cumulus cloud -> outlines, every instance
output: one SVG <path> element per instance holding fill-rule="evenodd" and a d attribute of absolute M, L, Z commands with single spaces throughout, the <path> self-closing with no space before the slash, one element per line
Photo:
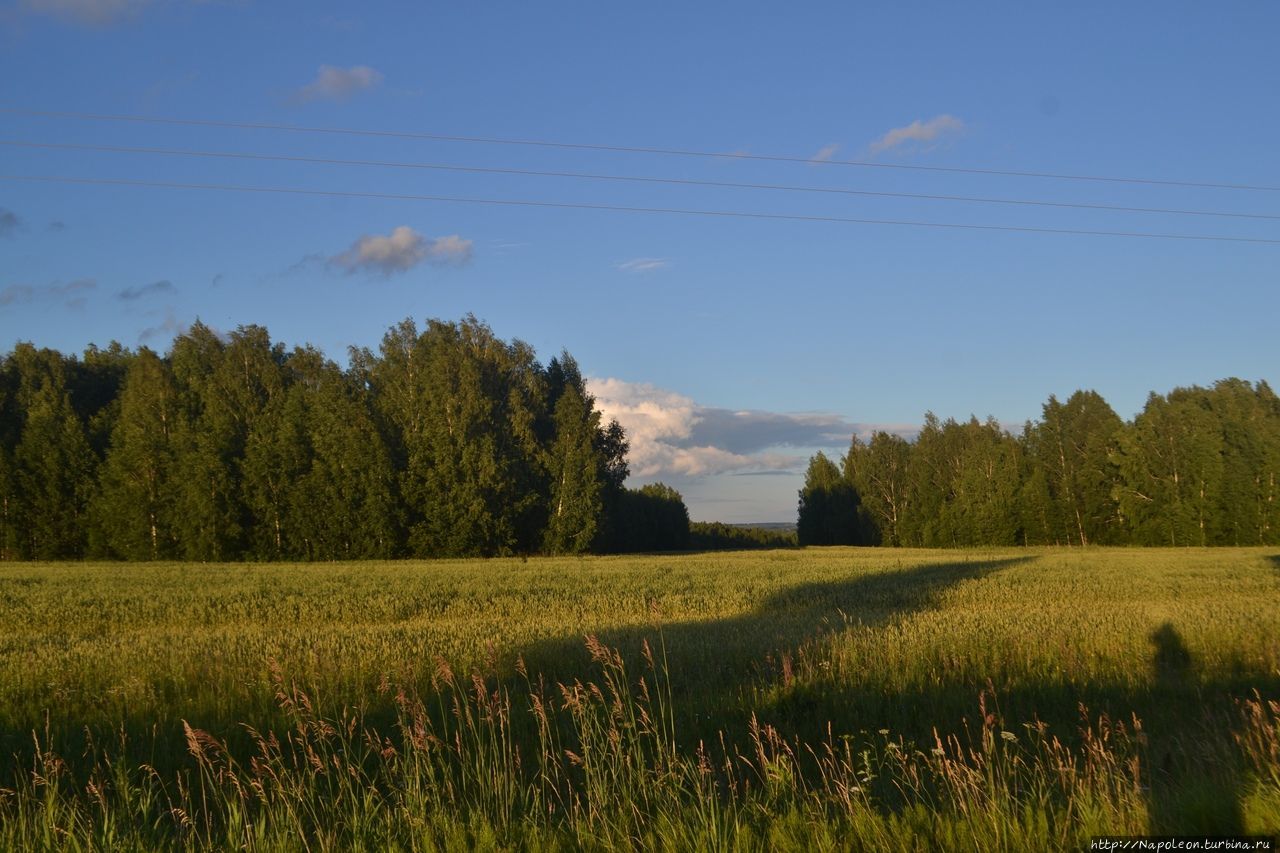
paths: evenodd
<path fill-rule="evenodd" d="M 431 239 L 407 226 L 398 226 L 388 235 L 362 235 L 345 251 L 328 259 L 328 264 L 342 269 L 349 274 L 360 272 L 371 272 L 386 276 L 407 271 L 424 262 L 459 265 L 467 263 L 472 255 L 473 241 L 454 235 Z"/>
<path fill-rule="evenodd" d="M 700 405 L 687 396 L 645 383 L 634 383 L 614 378 L 589 378 L 588 388 L 605 420 L 616 419 L 626 431 L 630 447 L 628 456 L 632 474 L 642 480 L 720 475 L 772 475 L 801 473 L 812 448 L 828 448 L 842 452 L 855 434 L 866 440 L 878 429 L 912 438 L 918 426 L 857 423 L 832 413 L 783 413 L 754 410 L 734 410 Z"/>
<path fill-rule="evenodd" d="M 649 272 L 666 267 L 670 264 L 666 259 L 660 258 L 654 258 L 642 257 L 629 260 L 616 265 L 617 269 L 624 272 L 635 273 Z"/>
<path fill-rule="evenodd" d="M 298 90 L 297 96 L 301 101 L 309 101 L 324 99 L 343 101 L 361 91 L 376 87 L 383 79 L 383 75 L 378 71 L 370 67 L 361 65 L 344 68 L 327 65 L 320 65 L 315 80 Z"/>
<path fill-rule="evenodd" d="M 839 150 L 840 144 L 832 143 L 822 147 L 810 158 L 810 162 L 815 163 L 829 162 Z"/>
<path fill-rule="evenodd" d="M 118 298 L 125 301 L 134 301 L 151 295 L 176 292 L 176 288 L 170 280 L 160 280 L 149 284 L 126 288 L 118 294 Z"/>
<path fill-rule="evenodd" d="M 12 211 L 4 208 L 0 208 L 0 237 L 7 236 L 15 232 L 21 225 L 21 219 Z"/>
<path fill-rule="evenodd" d="M 787 446 L 840 445 L 848 442 L 850 434 L 837 416 L 798 416 L 758 412 L 735 412 L 698 405 L 689 397 L 645 383 L 634 383 L 612 378 L 591 378 L 587 385 L 605 419 L 617 419 L 626 431 L 630 445 L 629 460 L 632 474 L 641 479 L 660 477 L 694 477 L 718 474 L 793 470 L 804 463 L 800 456 L 778 450 Z"/>
<path fill-rule="evenodd" d="M 948 114 L 941 114 L 927 121 L 917 120 L 906 126 L 892 129 L 871 143 L 870 147 L 871 153 L 878 153 L 895 148 L 909 142 L 931 142 L 945 135 L 962 131 L 964 127 L 963 120 Z"/>
<path fill-rule="evenodd" d="M 95 280 L 84 278 L 65 283 L 57 282 L 38 287 L 22 284 L 11 285 L 0 291 L 0 306 L 29 303 L 38 300 L 67 300 L 66 306 L 74 308 L 83 307 L 89 293 L 97 288 Z"/>
<path fill-rule="evenodd" d="M 137 14 L 150 4 L 151 0 L 23 0 L 22 7 L 29 12 L 49 15 L 63 20 L 86 25 L 105 25 Z"/>

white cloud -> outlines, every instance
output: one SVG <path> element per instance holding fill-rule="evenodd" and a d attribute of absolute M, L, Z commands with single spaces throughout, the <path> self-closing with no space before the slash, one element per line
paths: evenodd
<path fill-rule="evenodd" d="M 453 235 L 431 239 L 407 226 L 396 227 L 389 235 L 362 235 L 345 251 L 329 259 L 328 263 L 344 270 L 349 274 L 360 272 L 372 272 L 387 276 L 409 270 L 425 261 L 441 264 L 463 265 L 471 259 L 474 241 Z"/>
<path fill-rule="evenodd" d="M 472 258 L 473 241 L 456 235 L 444 236 L 428 242 L 427 258 L 431 261 L 441 263 L 464 264 Z"/>
<path fill-rule="evenodd" d="M 346 100 L 356 93 L 377 86 L 383 79 L 383 75 L 373 68 L 362 65 L 342 68 L 323 64 L 318 70 L 316 78 L 298 91 L 298 98 L 303 101 L 309 101 L 321 99 Z"/>
<path fill-rule="evenodd" d="M 616 419 L 624 427 L 630 446 L 628 457 L 632 475 L 640 480 L 673 479 L 719 475 L 801 473 L 810 452 L 820 447 L 843 453 L 854 434 L 867 441 L 875 431 L 882 430 L 910 438 L 919 430 L 913 425 L 856 423 L 832 413 L 782 413 L 754 410 L 733 410 L 699 405 L 689 397 L 645 383 L 634 383 L 614 378 L 588 378 L 588 388 L 605 420 Z"/>
<path fill-rule="evenodd" d="M 899 146 L 909 142 L 931 142 L 945 134 L 961 132 L 964 128 L 963 120 L 948 114 L 943 114 L 926 121 L 917 120 L 906 126 L 892 129 L 870 144 L 871 153 L 879 153 Z"/>
<path fill-rule="evenodd" d="M 605 420 L 617 419 L 626 432 L 630 446 L 628 457 L 632 474 L 641 480 L 661 477 L 694 477 L 717 474 L 791 470 L 804 462 L 799 456 L 769 450 L 785 443 L 785 436 L 775 433 L 764 439 L 752 441 L 743 434 L 735 435 L 723 425 L 724 416 L 737 417 L 745 423 L 756 419 L 761 413 L 748 412 L 734 413 L 698 405 L 689 397 L 644 383 L 634 383 L 612 378 L 590 378 L 587 386 Z M 784 420 L 793 416 L 773 415 Z M 840 440 L 847 444 L 848 433 Z"/>
<path fill-rule="evenodd" d="M 654 258 L 642 257 L 633 259 L 617 264 L 616 268 L 622 272 L 637 273 L 647 272 L 663 268 L 669 266 L 669 261 L 662 258 Z"/>
<path fill-rule="evenodd" d="M 23 0 L 22 7 L 31 12 L 50 15 L 65 20 L 88 25 L 104 25 L 122 19 L 134 16 L 150 4 L 151 0 Z"/>
<path fill-rule="evenodd" d="M 831 160 L 841 147 L 836 143 L 832 143 L 822 147 L 810 158 L 810 162 L 815 163 L 827 162 Z"/>

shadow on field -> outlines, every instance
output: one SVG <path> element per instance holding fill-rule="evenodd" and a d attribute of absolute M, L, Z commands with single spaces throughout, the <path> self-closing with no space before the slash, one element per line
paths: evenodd
<path fill-rule="evenodd" d="M 638 676 L 642 641 L 667 656 L 679 740 L 688 749 L 723 733 L 732 740 L 745 736 L 752 714 L 787 735 L 815 745 L 831 732 L 866 735 L 885 728 L 928 750 L 935 734 L 955 733 L 967 744 L 981 728 L 980 695 L 1002 724 L 1021 733 L 1021 724 L 1042 721 L 1056 735 L 1079 748 L 1085 726 L 1136 738 L 1151 834 L 1238 834 L 1244 830 L 1241 801 L 1244 770 L 1233 734 L 1241 724 L 1236 698 L 1253 695 L 1280 696 L 1280 673 L 1243 672 L 1207 679 L 1178 630 L 1170 621 L 1151 627 L 1149 677 L 1139 671 L 1126 681 L 1048 679 L 1000 684 L 961 670 L 945 671 L 946 649 L 938 651 L 942 669 L 905 681 L 911 687 L 895 688 L 821 676 L 821 645 L 811 642 L 850 626 L 883 627 L 902 617 L 936 607 L 949 588 L 1036 560 L 1028 557 L 983 561 L 938 563 L 785 589 L 767 598 L 755 611 L 726 619 L 603 630 L 595 636 L 624 655 L 634 679 Z M 591 671 L 581 635 L 539 643 L 523 651 L 529 672 L 542 672 L 548 681 L 569 680 Z"/>
<path fill-rule="evenodd" d="M 1080 748 L 1087 727 L 1118 755 L 1126 738 L 1136 737 L 1141 779 L 1148 808 L 1148 831 L 1152 834 L 1240 834 L 1245 828 L 1242 813 L 1244 767 L 1234 735 L 1241 723 L 1237 700 L 1258 692 L 1264 697 L 1280 697 L 1280 673 L 1239 675 L 1207 679 L 1173 623 L 1165 622 L 1151 632 L 1150 681 L 998 684 L 938 675 L 929 686 L 887 693 L 845 684 L 804 685 L 783 693 L 775 701 L 757 708 L 762 719 L 812 742 L 822 741 L 828 722 L 835 732 L 867 732 L 886 728 L 925 749 L 933 744 L 932 733 L 956 734 L 965 745 L 974 746 L 984 707 L 996 711 L 996 726 L 1022 732 L 1022 723 L 1041 722 L 1064 741 Z"/>
<path fill-rule="evenodd" d="M 1240 834 L 1244 829 L 1240 800 L 1240 768 L 1215 766 L 1213 760 L 1194 748 L 1203 744 L 1199 738 L 1187 742 L 1193 735 L 1189 728 L 1162 720 L 1160 725 L 1149 728 L 1147 733 L 1149 833 L 1154 834 L 1197 832 Z M 1163 700 L 1188 712 L 1199 708 L 1203 695 L 1193 656 L 1173 624 L 1167 621 L 1149 636 L 1153 647 L 1152 670 L 1154 694 Z M 1186 712 L 1188 721 L 1194 715 Z"/>
<path fill-rule="evenodd" d="M 1273 564 L 1276 569 L 1280 571 L 1280 553 L 1275 555 L 1270 555 L 1268 558 Z"/>
<path fill-rule="evenodd" d="M 943 593 L 955 585 L 1036 560 L 1034 556 L 986 560 L 951 561 L 786 588 L 768 597 L 752 612 L 724 619 L 632 626 L 597 631 L 596 636 L 603 644 L 619 650 L 629 662 L 639 662 L 642 644 L 647 640 L 657 656 L 665 653 L 681 725 L 694 744 L 698 738 L 713 736 L 720 728 L 731 729 L 745 724 L 762 699 L 754 693 L 760 685 L 791 684 L 794 672 L 806 664 L 807 644 L 823 636 L 836 633 L 851 625 L 882 626 L 897 618 L 935 607 Z M 571 679 L 590 669 L 582 634 L 548 640 L 522 650 L 528 671 L 542 673 L 549 681 Z"/>

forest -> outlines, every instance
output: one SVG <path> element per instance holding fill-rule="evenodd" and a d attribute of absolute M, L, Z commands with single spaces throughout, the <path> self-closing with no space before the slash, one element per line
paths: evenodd
<path fill-rule="evenodd" d="M 1280 544 L 1280 400 L 1267 384 L 1226 378 L 1207 388 L 1193 386 L 1150 395 L 1141 413 L 1126 423 L 1096 391 L 1076 391 L 1063 403 L 1051 395 L 1039 420 L 1025 424 L 1020 434 L 1011 434 L 994 420 L 942 421 L 930 413 L 914 442 L 881 430 L 864 442 L 855 436 L 848 452 L 838 463 L 820 452 L 811 458 L 800 498 L 798 528 L 799 544 L 851 544 L 938 547 L 1012 545 L 1248 546 Z"/>
<path fill-rule="evenodd" d="M 0 559 L 303 560 L 604 553 L 789 546 L 792 537 L 705 523 L 691 525 L 681 494 L 662 483 L 626 488 L 628 439 L 618 422 L 604 423 L 574 358 L 565 351 L 542 366 L 527 343 L 498 339 L 487 325 L 469 316 L 457 322 L 405 320 L 388 330 L 377 351 L 353 347 L 345 370 L 308 345 L 288 351 L 258 325 L 221 335 L 199 322 L 175 339 L 167 354 L 113 345 L 75 357 L 21 342 L 0 361 Z M 1063 403 L 1050 396 L 1039 419 L 1012 435 L 993 419 L 943 422 L 930 413 L 914 441 L 881 431 L 853 443 L 838 463 L 821 453 L 811 458 L 799 500 L 798 543 L 941 547 L 988 545 L 1255 545 L 1280 543 L 1280 401 L 1267 384 L 1230 379 L 1152 396 L 1132 422 L 1124 422 L 1095 391 L 1077 391 Z"/>
<path fill-rule="evenodd" d="M 527 343 L 500 341 L 484 323 L 468 317 L 457 323 L 431 320 L 421 332 L 409 319 L 388 330 L 377 352 L 352 348 L 346 371 L 309 346 L 287 351 L 260 326 L 246 326 L 222 337 L 200 322 L 176 338 L 165 357 L 148 349 L 90 348 L 81 359 L 20 342 L 0 363 L 0 555 L 5 559 L 110 558 L 132 560 L 314 560 L 667 550 L 687 545 L 689 517 L 679 493 L 659 483 L 628 490 L 625 433 L 615 421 L 604 425 L 575 360 L 566 352 L 542 366 Z"/>

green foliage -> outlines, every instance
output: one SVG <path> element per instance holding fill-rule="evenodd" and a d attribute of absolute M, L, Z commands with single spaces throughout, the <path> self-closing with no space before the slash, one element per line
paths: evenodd
<path fill-rule="evenodd" d="M 586 552 L 595 539 L 603 511 L 601 463 L 596 447 L 600 416 L 580 377 L 566 383 L 555 402 L 553 410 L 554 438 L 547 455 L 547 470 L 550 484 L 544 549 L 551 554 Z M 553 371 L 559 364 L 553 359 Z"/>
<path fill-rule="evenodd" d="M 1114 495 L 1119 480 L 1112 459 L 1124 423 L 1101 397 L 1094 391 L 1076 391 L 1064 405 L 1051 396 L 1044 407 L 1043 417 L 1032 440 L 1036 455 L 1035 462 L 1043 477 L 1054 512 L 1050 524 L 1050 541 L 1083 545 L 1112 543 L 1120 540 L 1119 517 Z"/>
<path fill-rule="evenodd" d="M 653 483 L 634 489 L 624 489 L 618 497 L 615 524 L 616 539 L 608 550 L 619 553 L 656 552 L 684 550 L 690 546 L 690 523 L 687 509 L 679 492 L 664 483 Z"/>
<path fill-rule="evenodd" d="M 787 531 L 744 525 L 731 525 L 720 522 L 690 522 L 690 547 L 694 550 L 743 550 L 793 548 L 798 546 L 797 536 L 794 530 Z"/>
<path fill-rule="evenodd" d="M 800 517 L 802 543 L 831 542 L 830 530 L 848 531 L 868 522 L 875 529 L 860 540 L 892 545 L 938 547 L 1023 544 L 1254 545 L 1280 543 L 1280 401 L 1266 383 L 1227 379 L 1206 388 L 1179 388 L 1164 396 L 1153 393 L 1135 421 L 1125 424 L 1095 391 L 1077 391 L 1064 404 L 1050 396 L 1040 421 L 1027 423 L 1018 437 L 1006 432 L 994 421 L 942 422 L 930 412 L 914 443 L 880 432 L 865 444 L 855 436 L 840 473 L 861 500 L 855 508 L 846 496 L 840 509 L 831 511 L 836 466 L 820 454 L 811 461 Z"/>
<path fill-rule="evenodd" d="M 616 421 L 604 426 L 575 361 L 565 352 L 543 369 L 526 343 L 501 341 L 482 323 L 469 316 L 457 324 L 431 320 L 423 333 L 408 319 L 387 332 L 379 354 L 353 350 L 347 372 L 306 346 L 289 354 L 259 326 L 242 327 L 223 337 L 200 322 L 175 339 L 169 355 L 90 347 L 82 361 L 22 343 L 0 363 L 0 559 L 106 556 L 132 560 L 339 559 L 418 556 L 572 553 L 613 546 L 622 520 L 627 441 Z"/>
<path fill-rule="evenodd" d="M 176 489 L 174 433 L 178 426 L 179 411 L 176 387 L 168 365 L 149 349 L 142 348 L 132 360 L 125 377 L 110 441 L 111 450 L 99 471 L 99 488 L 91 506 L 94 526 L 109 553 L 130 560 L 152 560 L 174 557 L 176 540 L 171 507 Z"/>
<path fill-rule="evenodd" d="M 1277 544 L 1280 540 L 1277 482 L 1280 469 L 1280 407 L 1268 384 L 1229 379 L 1217 383 L 1211 388 L 1178 388 L 1166 396 L 1152 395 L 1130 430 L 1123 434 L 1115 458 L 1123 477 L 1115 493 L 1132 533 L 1132 541 L 1139 544 L 1193 545 Z"/>
<path fill-rule="evenodd" d="M 470 315 L 457 322 L 406 320 L 387 331 L 378 352 L 352 350 L 346 371 L 307 346 L 290 354 L 260 326 L 244 326 L 224 336 L 200 323 L 175 339 L 169 354 L 90 347 L 80 359 L 20 343 L 0 361 L 0 559 L 102 557 L 207 561 L 607 553 L 766 544 L 725 528 L 691 530 L 682 498 L 665 486 L 626 489 L 628 440 L 619 423 L 604 423 L 575 360 L 564 352 L 542 367 L 527 343 L 503 340 Z M 1095 391 L 1076 391 L 1064 403 L 1050 396 L 1040 418 L 1011 435 L 993 420 L 942 421 L 930 412 L 914 441 L 883 432 L 853 441 L 839 463 L 819 453 L 810 463 L 798 506 L 798 543 L 947 547 L 1056 544 L 1247 545 L 1280 543 L 1280 400 L 1267 384 L 1226 378 L 1210 388 L 1190 387 L 1153 395 L 1134 421 L 1126 424 Z"/>
<path fill-rule="evenodd" d="M 82 423 L 72 407 L 64 361 L 58 353 L 21 344 L 12 355 L 16 377 L 16 397 L 20 434 L 11 458 L 12 503 L 7 509 L 16 555 L 32 559 L 55 559 L 82 556 L 86 542 L 86 511 L 92 488 L 95 460 Z"/>
<path fill-rule="evenodd" d="M 866 539 L 865 516 L 860 504 L 860 497 L 849 476 L 845 477 L 834 463 L 819 451 L 810 461 L 803 487 L 799 494 L 797 537 L 800 545 L 830 545 L 873 544 Z"/>
<path fill-rule="evenodd" d="M 905 544 L 904 527 L 910 508 L 908 474 L 911 446 L 903 437 L 877 430 L 866 445 L 856 435 L 852 438 L 850 449 L 844 460 L 843 474 L 860 496 L 862 505 L 868 516 L 868 523 L 875 526 L 879 543 L 896 547 Z"/>

